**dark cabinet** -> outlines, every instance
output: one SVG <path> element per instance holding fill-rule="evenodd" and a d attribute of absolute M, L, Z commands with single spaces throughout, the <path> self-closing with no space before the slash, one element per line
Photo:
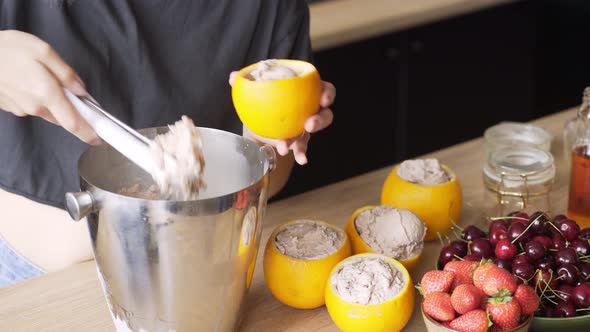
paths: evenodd
<path fill-rule="evenodd" d="M 335 84 L 337 88 L 337 96 L 332 108 L 335 115 L 334 123 L 325 130 L 311 136 L 308 153 L 309 163 L 303 167 L 296 166 L 288 184 L 279 197 L 283 197 L 304 191 L 391 164 L 395 160 L 396 150 L 396 112 L 398 97 L 399 74 L 400 66 L 397 53 L 401 42 L 396 35 L 382 37 L 321 52 L 314 55 L 314 62 L 323 78 Z"/>
<path fill-rule="evenodd" d="M 337 88 L 337 97 L 334 105 L 335 121 L 330 128 L 312 136 L 309 146 L 309 164 L 303 167 L 297 166 L 285 189 L 277 198 L 291 195 L 379 168 L 472 138 L 480 136 L 487 127 L 502 120 L 526 121 L 534 116 L 536 17 L 535 1 L 521 1 L 514 3 L 355 43 L 317 52 L 314 61 L 323 78 L 334 83 Z"/>
<path fill-rule="evenodd" d="M 414 29 L 408 32 L 408 91 L 405 129 L 406 127 L 404 158 L 410 158 L 482 135 L 485 129 L 501 120 L 526 121 L 534 117 L 535 59 L 536 31 L 535 6 L 531 1 L 512 4 Z"/>

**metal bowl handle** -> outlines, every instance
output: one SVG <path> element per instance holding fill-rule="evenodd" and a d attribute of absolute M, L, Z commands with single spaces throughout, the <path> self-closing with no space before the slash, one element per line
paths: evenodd
<path fill-rule="evenodd" d="M 94 210 L 94 200 L 90 192 L 86 191 L 82 192 L 67 192 L 65 195 L 66 210 L 67 210 L 70 216 L 74 221 L 78 221 L 85 217 Z"/>
<path fill-rule="evenodd" d="M 271 145 L 266 144 L 262 146 L 261 145 L 260 149 L 265 155 L 267 157 L 268 165 L 269 169 L 268 167 L 269 172 L 272 172 L 276 167 L 277 160 L 276 153 L 274 149 Z"/>

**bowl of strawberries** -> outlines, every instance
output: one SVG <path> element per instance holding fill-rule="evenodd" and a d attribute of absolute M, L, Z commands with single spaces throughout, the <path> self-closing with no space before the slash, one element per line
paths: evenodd
<path fill-rule="evenodd" d="M 578 330 L 590 330 L 590 228 L 583 229 L 573 220 L 562 214 L 554 215 L 540 211 L 529 214 L 519 210 L 504 216 L 489 218 L 485 225 L 469 225 L 463 228 L 456 225 L 456 240 L 448 239 L 440 251 L 436 264 L 436 269 L 444 271 L 457 264 L 471 264 L 482 265 L 482 262 L 492 262 L 498 267 L 505 271 L 515 280 L 517 285 L 525 285 L 534 290 L 539 299 L 539 304 L 532 314 L 531 331 Z"/>
<path fill-rule="evenodd" d="M 518 284 L 512 274 L 498 266 L 491 261 L 483 260 L 479 262 L 463 260 L 455 260 L 447 263 L 442 270 L 432 270 L 425 273 L 417 287 L 424 298 L 421 307 L 424 321 L 429 332 L 442 331 L 478 332 L 493 331 L 528 331 L 534 313 L 538 308 L 540 300 L 534 289 L 526 284 Z"/>

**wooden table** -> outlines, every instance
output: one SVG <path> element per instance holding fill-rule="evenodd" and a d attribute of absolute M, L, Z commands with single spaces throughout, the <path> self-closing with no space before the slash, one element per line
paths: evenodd
<path fill-rule="evenodd" d="M 115 331 L 97 278 L 94 262 L 88 262 L 67 269 L 31 280 L 0 290 L 0 331 Z M 283 222 L 297 218 L 315 218 L 344 226 L 348 217 L 356 208 L 370 204 L 379 204 L 381 186 L 390 169 L 390 167 L 363 175 L 271 204 L 266 217 L 261 247 L 265 244 L 272 229 Z M 338 331 L 324 307 L 313 310 L 296 310 L 279 303 L 266 288 L 262 271 L 262 259 L 259 255 L 252 286 L 249 292 L 245 318 L 242 331 Z M 429 154 L 455 170 L 462 184 L 464 203 L 460 224 L 481 223 L 481 219 L 477 218 L 483 195 L 481 172 L 483 160 L 483 139 L 477 139 Z M 567 183 L 567 170 L 563 167 L 564 159 L 561 147 L 561 131 L 566 120 L 575 115 L 575 110 L 567 110 L 533 122 L 555 134 L 553 150 L 558 172 L 553 194 L 554 211 L 565 212 Z M 424 272 L 432 268 L 441 246 L 438 241 L 426 243 L 421 262 L 411 273 L 414 283 L 419 281 Z M 424 331 L 424 326 L 419 310 L 414 310 L 414 314 L 405 331 Z M 421 298 L 417 297 L 416 308 Z"/>
<path fill-rule="evenodd" d="M 310 33 L 313 50 L 317 51 L 405 29 L 458 15 L 466 14 L 516 1 L 517 0 L 416 0 L 324 0 L 310 5 Z"/>

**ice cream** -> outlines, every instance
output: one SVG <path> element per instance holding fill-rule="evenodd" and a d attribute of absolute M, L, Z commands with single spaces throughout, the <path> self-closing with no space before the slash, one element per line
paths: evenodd
<path fill-rule="evenodd" d="M 249 73 L 252 79 L 256 81 L 266 81 L 283 79 L 292 78 L 297 76 L 296 72 L 290 68 L 279 64 L 276 60 L 271 59 L 269 60 L 265 60 L 258 62 L 253 70 Z"/>
<path fill-rule="evenodd" d="M 407 160 L 402 162 L 397 172 L 398 176 L 407 181 L 410 182 L 422 185 L 435 185 L 445 183 L 451 180 L 450 176 L 440 164 L 437 159 L 417 159 L 413 160 Z"/>
<path fill-rule="evenodd" d="M 337 295 L 345 301 L 358 304 L 369 305 L 378 304 L 386 301 L 394 297 L 400 293 L 404 286 L 407 280 L 403 280 L 403 276 L 398 270 L 393 268 L 381 258 L 367 257 L 360 257 L 356 258 L 351 258 L 342 265 L 337 272 L 332 275 L 330 282 Z"/>
<path fill-rule="evenodd" d="M 364 242 L 377 252 L 402 261 L 414 257 L 422 252 L 424 244 L 424 238 L 426 234 L 426 227 L 422 221 L 411 211 L 403 209 L 398 209 L 385 205 L 362 211 L 354 220 L 355 228 Z"/>
<path fill-rule="evenodd" d="M 344 239 L 344 232 L 309 220 L 305 220 L 297 223 L 290 224 L 277 234 L 275 240 L 275 244 L 278 250 L 283 254 L 294 258 L 310 260 L 319 259 L 330 255 L 336 252 L 342 246 Z"/>
<path fill-rule="evenodd" d="M 182 116 L 181 119 L 174 124 L 169 126 L 169 132 L 156 136 L 150 144 L 150 153 L 154 161 L 155 167 L 151 175 L 159 188 L 160 194 L 163 198 L 179 200 L 189 200 L 194 199 L 198 196 L 199 190 L 206 187 L 203 177 L 205 162 L 202 150 L 202 144 L 201 135 L 191 119 L 186 116 Z M 175 158 L 175 163 L 168 162 L 164 157 L 165 152 Z"/>

